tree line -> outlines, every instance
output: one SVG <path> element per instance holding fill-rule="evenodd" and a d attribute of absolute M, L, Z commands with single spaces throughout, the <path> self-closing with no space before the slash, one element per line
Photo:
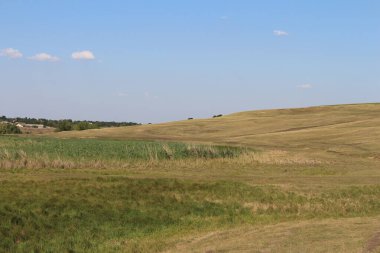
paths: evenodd
<path fill-rule="evenodd" d="M 0 121 L 11 122 L 9 123 L 16 122 L 28 124 L 42 125 L 45 127 L 52 127 L 57 129 L 57 131 L 64 131 L 79 130 L 94 129 L 108 127 L 117 127 L 128 126 L 139 125 L 139 123 L 131 122 L 126 122 L 104 121 L 77 121 L 69 119 L 58 120 L 54 120 L 41 118 L 40 119 L 24 117 L 24 118 L 21 117 L 9 118 L 5 116 L 1 116 Z"/>

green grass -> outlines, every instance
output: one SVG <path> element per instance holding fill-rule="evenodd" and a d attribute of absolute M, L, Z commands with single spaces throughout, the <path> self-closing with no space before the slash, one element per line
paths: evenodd
<path fill-rule="evenodd" d="M 232 158 L 247 152 L 247 149 L 234 147 L 222 146 L 199 145 L 171 142 L 135 141 L 102 140 L 88 139 L 84 140 L 72 139 L 32 138 L 0 136 L 0 167 L 57 167 L 76 166 L 81 167 L 84 162 L 88 167 L 98 162 L 103 165 L 113 162 L 124 162 L 143 161 L 197 159 Z"/>
<path fill-rule="evenodd" d="M 106 247 L 108 251 L 136 250 L 144 246 L 142 240 L 156 234 L 207 229 L 207 227 L 220 227 L 243 224 L 266 224 L 295 219 L 354 217 L 380 214 L 380 186 L 362 187 L 349 187 L 336 191 L 328 191 L 313 195 L 305 195 L 272 186 L 252 186 L 242 183 L 221 181 L 200 183 L 173 179 L 145 179 L 94 177 L 93 178 L 44 181 L 3 181 L 0 190 L 0 248 L 5 252 L 102 252 Z M 116 242 L 136 239 L 139 243 L 125 246 L 115 243 L 111 249 L 107 245 L 112 241 Z M 166 244 L 158 243 L 151 251 L 161 250 Z"/>

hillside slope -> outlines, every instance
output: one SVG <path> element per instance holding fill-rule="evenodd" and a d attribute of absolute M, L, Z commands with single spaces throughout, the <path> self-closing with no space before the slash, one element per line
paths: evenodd
<path fill-rule="evenodd" d="M 380 213 L 380 104 L 360 104 L 243 112 L 212 119 L 189 120 L 162 124 L 57 133 L 48 135 L 59 138 L 88 138 L 113 139 L 117 141 L 89 140 L 60 140 L 48 138 L 31 138 L 3 137 L 3 145 L 8 141 L 9 145 L 3 147 L 2 156 L 11 159 L 9 169 L 4 166 L 0 179 L 5 185 L 0 195 L 8 203 L 19 203 L 13 210 L 4 205 L 3 212 L 12 221 L 14 214 L 34 215 L 48 206 L 49 216 L 44 213 L 37 217 L 51 225 L 50 217 L 60 222 L 62 228 L 73 227 L 67 238 L 72 238 L 79 250 L 90 245 L 102 252 L 107 251 L 124 252 L 226 252 L 322 252 L 373 252 L 380 249 L 379 221 Z M 159 160 L 149 155 L 150 150 L 145 143 L 138 143 L 133 147 L 118 139 L 133 139 L 199 142 L 248 146 L 253 148 L 236 157 L 211 159 L 202 157 L 194 159 L 176 159 L 172 156 Z M 55 240 L 42 241 L 44 247 L 54 252 L 65 251 L 63 233 L 55 233 Z M 51 238 L 51 228 L 41 226 L 32 233 Z M 172 154 L 175 144 L 152 143 L 165 149 L 166 154 Z M 146 151 L 148 160 L 135 161 L 129 158 L 132 153 L 143 155 Z M 35 237 L 31 242 L 39 246 L 41 238 Z M 55 157 L 50 164 L 46 161 L 49 154 Z M 10 238 L 19 238 L 17 229 Z M 34 154 L 28 151 L 28 146 L 34 146 Z M 184 149 L 191 150 L 192 145 L 184 145 Z M 28 216 L 24 216 L 25 221 L 34 220 Z M 41 163 L 35 163 L 27 157 L 33 158 Z M 86 243 L 89 237 L 92 244 Z M 13 149 L 15 156 L 10 155 Z"/>
<path fill-rule="evenodd" d="M 380 146 L 380 104 L 356 104 L 354 105 L 344 105 L 326 106 L 292 109 L 267 110 L 240 112 L 218 118 L 206 119 L 199 119 L 140 126 L 91 130 L 76 132 L 66 132 L 55 134 L 59 137 L 92 138 L 133 139 L 166 140 L 208 142 L 222 144 L 242 145 L 265 148 L 270 148 L 323 149 L 330 149 L 335 152 L 376 152 Z"/>

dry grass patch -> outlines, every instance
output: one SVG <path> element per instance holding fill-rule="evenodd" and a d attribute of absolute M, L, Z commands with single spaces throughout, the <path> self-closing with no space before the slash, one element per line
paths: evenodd
<path fill-rule="evenodd" d="M 267 150 L 269 151 L 257 152 L 252 152 L 241 155 L 238 159 L 244 163 L 258 163 L 263 164 L 286 165 L 309 165 L 309 166 L 325 164 L 329 162 L 319 160 L 314 158 L 310 158 L 309 155 L 297 153 L 291 153 L 287 151 L 281 150 Z"/>
<path fill-rule="evenodd" d="M 329 219 L 321 221 L 286 222 L 275 225 L 259 226 L 245 226 L 235 229 L 216 231 L 195 236 L 178 239 L 174 246 L 165 253 L 177 252 L 190 252 L 194 253 L 215 252 L 254 252 L 267 253 L 271 252 L 302 253 L 306 252 L 315 253 L 358 253 L 363 252 L 372 236 L 380 227 L 380 220 L 378 216 L 373 218 Z"/>

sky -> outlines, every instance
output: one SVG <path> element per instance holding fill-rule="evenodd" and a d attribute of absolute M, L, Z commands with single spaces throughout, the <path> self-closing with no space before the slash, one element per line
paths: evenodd
<path fill-rule="evenodd" d="M 326 0 L 310 1 L 288 0 L 169 0 L 0 0 L 0 115 L 56 119 L 62 119 L 147 122 L 153 123 L 192 118 L 206 118 L 216 114 L 224 114 L 249 110 L 351 103 L 380 102 L 380 0 Z"/>

